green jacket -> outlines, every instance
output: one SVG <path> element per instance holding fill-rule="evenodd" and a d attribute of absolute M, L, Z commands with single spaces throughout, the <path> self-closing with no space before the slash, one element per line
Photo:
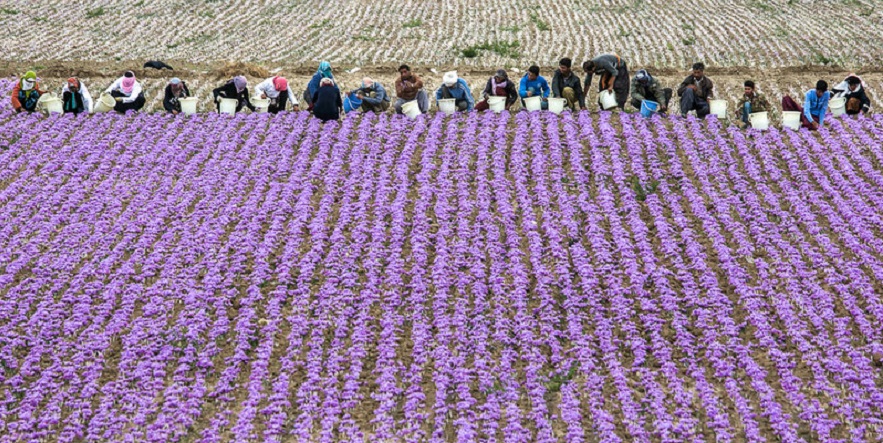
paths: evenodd
<path fill-rule="evenodd" d="M 663 106 L 665 105 L 665 101 L 663 89 L 658 81 L 655 77 L 651 77 L 647 84 L 643 85 L 634 78 L 631 80 L 630 89 L 630 97 L 635 100 L 643 101 L 645 99 L 656 102 Z"/>
<path fill-rule="evenodd" d="M 771 112 L 771 107 L 765 96 L 761 93 L 755 92 L 754 97 L 750 99 L 743 94 L 743 95 L 738 102 L 736 109 L 737 112 L 740 116 L 746 102 L 750 102 L 751 106 L 751 113 L 760 112 Z"/>

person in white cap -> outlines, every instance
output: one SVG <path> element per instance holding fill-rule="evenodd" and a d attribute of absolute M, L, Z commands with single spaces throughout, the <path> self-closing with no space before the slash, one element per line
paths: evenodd
<path fill-rule="evenodd" d="M 436 92 L 437 106 L 440 99 L 454 99 L 458 111 L 470 111 L 474 108 L 475 104 L 471 91 L 466 81 L 458 76 L 456 71 L 445 72 L 443 79 L 443 84 Z"/>

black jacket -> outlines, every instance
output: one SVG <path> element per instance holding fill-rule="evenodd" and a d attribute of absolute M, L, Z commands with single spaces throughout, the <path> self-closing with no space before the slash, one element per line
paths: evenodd
<path fill-rule="evenodd" d="M 843 97 L 848 101 L 853 98 L 858 99 L 861 103 L 861 111 L 867 113 L 870 109 L 870 101 L 865 91 L 864 86 L 857 91 L 853 92 L 848 90 L 844 93 Z"/>
<path fill-rule="evenodd" d="M 238 99 L 238 102 L 236 112 L 239 112 L 243 106 L 248 107 L 252 112 L 256 109 L 250 102 L 248 88 L 246 88 L 241 92 L 237 92 L 235 85 L 232 80 L 213 90 L 213 96 L 219 110 L 220 104 L 219 97 L 224 98 L 233 98 Z"/>
<path fill-rule="evenodd" d="M 561 70 L 555 70 L 553 78 L 551 88 L 552 97 L 562 98 L 563 91 L 567 86 L 573 89 L 577 96 L 580 108 L 585 108 L 585 96 L 579 77 L 575 74 L 571 72 L 571 75 L 565 79 L 560 71 Z"/>
<path fill-rule="evenodd" d="M 332 120 L 336 120 L 340 118 L 340 111 L 343 106 L 340 90 L 337 86 L 320 86 L 313 95 L 312 100 L 314 105 L 313 110 L 314 116 L 324 121 Z"/>
<path fill-rule="evenodd" d="M 165 110 L 169 112 L 176 111 L 181 113 L 181 106 L 177 99 L 173 94 L 171 88 L 171 84 L 166 86 L 164 93 L 163 105 Z M 183 97 L 190 97 L 191 95 L 186 83 L 182 81 L 183 87 Z"/>
<path fill-rule="evenodd" d="M 518 92 L 514 82 L 510 79 L 507 79 L 507 84 L 505 88 L 506 94 L 506 105 L 512 105 L 517 101 L 518 97 Z M 494 96 L 495 93 L 492 89 L 492 84 L 493 76 L 487 80 L 486 86 L 483 92 L 485 94 L 488 96 Z"/>
<path fill-rule="evenodd" d="M 78 92 L 64 91 L 62 95 L 63 110 L 65 113 L 72 112 L 76 114 L 86 111 L 84 102 L 82 94 Z"/>

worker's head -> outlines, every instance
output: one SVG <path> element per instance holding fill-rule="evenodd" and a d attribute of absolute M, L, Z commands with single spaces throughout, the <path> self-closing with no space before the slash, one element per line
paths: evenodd
<path fill-rule="evenodd" d="M 443 76 L 443 84 L 449 88 L 454 86 L 458 81 L 458 75 L 456 71 L 448 71 Z"/>
<path fill-rule="evenodd" d="M 639 84 L 646 86 L 649 83 L 650 77 L 649 73 L 645 70 L 641 69 L 643 70 L 639 70 L 636 74 L 635 79 Z"/>
<path fill-rule="evenodd" d="M 847 80 L 848 87 L 850 91 L 856 91 L 859 87 L 861 83 L 861 81 L 858 77 L 852 76 L 850 76 Z"/>
<path fill-rule="evenodd" d="M 319 65 L 317 72 L 323 77 L 329 78 L 333 77 L 332 68 L 330 62 L 326 61 L 322 61 Z"/>
<path fill-rule="evenodd" d="M 72 77 L 67 79 L 67 83 L 68 89 L 72 92 L 77 92 L 80 88 L 80 84 L 79 80 L 75 77 Z"/>
<path fill-rule="evenodd" d="M 508 80 L 508 76 L 505 70 L 501 69 L 500 69 L 495 72 L 494 78 L 496 83 L 502 83 L 507 81 Z"/>
<path fill-rule="evenodd" d="M 532 81 L 536 80 L 539 76 L 539 72 L 540 72 L 539 68 L 537 65 L 533 65 L 529 67 L 527 75 L 529 80 Z"/>
<path fill-rule="evenodd" d="M 569 58 L 562 58 L 559 62 L 559 70 L 564 77 L 569 76 L 571 72 L 572 62 L 573 61 Z"/>
<path fill-rule="evenodd" d="M 745 95 L 749 96 L 753 96 L 756 87 L 754 82 L 750 80 L 746 80 L 744 83 L 744 91 Z"/>
<path fill-rule="evenodd" d="M 407 65 L 404 64 L 399 67 L 398 71 L 402 77 L 403 78 L 407 78 L 411 76 L 411 68 Z"/>
<path fill-rule="evenodd" d="M 362 88 L 365 88 L 370 89 L 374 87 L 374 82 L 372 78 L 368 77 L 364 77 L 362 80 Z"/>
<path fill-rule="evenodd" d="M 591 61 L 584 61 L 582 65 L 582 68 L 585 73 L 592 73 L 596 70 L 596 66 L 594 62 L 594 61 L 589 60 Z"/>
<path fill-rule="evenodd" d="M 692 65 L 692 75 L 694 79 L 699 80 L 703 78 L 704 74 L 705 65 L 701 62 L 697 62 Z"/>
<path fill-rule="evenodd" d="M 816 84 L 816 93 L 818 97 L 822 97 L 828 89 L 828 85 L 826 81 L 824 80 L 819 80 Z"/>
<path fill-rule="evenodd" d="M 274 89 L 280 92 L 287 91 L 288 89 L 288 83 L 287 79 L 281 76 L 275 76 L 272 81 Z"/>
<path fill-rule="evenodd" d="M 334 81 L 330 78 L 323 78 L 320 82 L 320 86 L 332 86 L 334 85 Z"/>

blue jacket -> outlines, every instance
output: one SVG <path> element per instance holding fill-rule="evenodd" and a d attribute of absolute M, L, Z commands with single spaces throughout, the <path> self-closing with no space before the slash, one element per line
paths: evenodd
<path fill-rule="evenodd" d="M 812 116 L 818 116 L 820 127 L 823 123 L 831 94 L 828 90 L 819 98 L 815 89 L 812 89 L 806 93 L 804 105 L 804 115 L 810 122 L 814 121 Z"/>
<path fill-rule="evenodd" d="M 453 98 L 458 101 L 465 99 L 467 102 L 467 111 L 471 111 L 474 107 L 475 102 L 470 89 L 464 79 L 458 77 L 457 83 L 452 87 L 448 88 Z M 442 93 L 443 87 L 440 87 L 436 92 L 436 101 L 443 99 Z"/>
<path fill-rule="evenodd" d="M 530 81 L 528 78 L 528 74 L 525 74 L 520 81 L 519 94 L 522 98 L 527 98 L 527 93 L 529 88 L 533 88 L 535 92 L 536 90 L 542 91 L 542 98 L 548 98 L 551 90 L 550 86 L 544 77 L 538 75 L 536 80 Z"/>
<path fill-rule="evenodd" d="M 311 98 L 319 88 L 321 80 L 322 80 L 323 76 L 317 72 L 313 76 L 308 84 L 307 89 Z M 328 77 L 333 79 L 333 77 Z"/>

